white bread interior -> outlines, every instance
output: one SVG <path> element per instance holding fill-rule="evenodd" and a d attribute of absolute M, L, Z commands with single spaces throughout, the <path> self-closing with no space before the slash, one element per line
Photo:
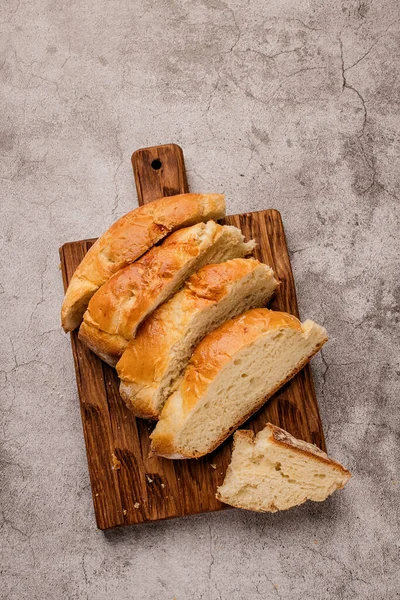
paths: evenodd
<path fill-rule="evenodd" d="M 236 507 L 261 512 L 274 512 L 287 509 L 301 504 L 308 500 L 319 502 L 323 501 L 336 490 L 343 487 L 352 475 L 342 465 L 328 458 L 327 454 L 314 445 L 297 439 L 285 431 L 268 423 L 267 426 L 255 436 L 252 431 L 240 430 L 235 433 L 232 458 L 223 483 L 218 489 L 216 496 L 221 501 Z"/>

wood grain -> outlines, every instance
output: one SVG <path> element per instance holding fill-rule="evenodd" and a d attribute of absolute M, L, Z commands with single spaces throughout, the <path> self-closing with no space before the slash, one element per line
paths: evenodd
<path fill-rule="evenodd" d="M 226 442 L 212 454 L 197 460 L 173 461 L 149 456 L 149 437 L 153 424 L 133 417 L 119 396 L 116 372 L 99 359 L 80 342 L 76 333 L 72 331 L 71 338 L 96 519 L 99 528 L 105 529 L 118 525 L 133 524 L 228 508 L 215 499 L 216 487 L 222 482 L 231 454 L 231 439 Z M 294 435 L 325 449 L 325 442 L 310 370 L 306 367 L 243 426 L 258 431 L 269 421 L 287 430 Z M 280 214 L 275 209 L 226 217 L 225 223 L 240 227 L 247 239 L 256 238 L 258 245 L 255 254 L 258 259 L 271 265 L 281 283 L 270 307 L 298 315 L 296 293 Z M 176 144 L 138 150 L 131 156 L 140 205 L 164 195 L 188 192 L 182 151 Z M 64 287 L 66 287 L 74 271 L 95 239 L 65 244 L 60 250 Z M 157 159 L 162 163 L 161 169 L 154 169 L 150 164 Z"/>
<path fill-rule="evenodd" d="M 176 144 L 164 145 L 141 149 L 134 152 L 132 156 L 132 164 L 137 192 L 139 205 L 145 204 L 161 197 L 189 192 L 182 149 Z"/>

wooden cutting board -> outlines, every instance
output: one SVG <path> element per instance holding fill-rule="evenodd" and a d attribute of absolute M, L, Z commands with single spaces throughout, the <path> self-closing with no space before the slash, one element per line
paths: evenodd
<path fill-rule="evenodd" d="M 118 381 L 115 371 L 86 348 L 79 340 L 76 332 L 72 332 L 71 339 L 96 519 L 100 529 L 146 522 L 228 508 L 215 499 L 216 488 L 222 482 L 231 454 L 231 438 L 213 453 L 201 459 L 176 461 L 149 456 L 149 434 L 154 426 L 151 422 L 134 418 L 118 394 Z M 243 426 L 258 432 L 269 421 L 285 429 L 297 437 L 315 444 L 325 451 L 325 443 L 311 374 L 308 365 Z M 255 238 L 258 244 L 255 256 L 272 267 L 281 284 L 271 305 L 273 309 L 282 310 L 298 316 L 296 293 L 280 213 L 271 209 L 265 211 L 229 216 L 223 222 L 241 228 L 247 240 Z M 172 144 L 139 150 L 131 156 L 139 203 L 142 205 L 162 196 L 188 192 L 182 149 Z M 60 249 L 63 280 L 65 289 L 74 271 L 95 239 L 65 243 Z"/>

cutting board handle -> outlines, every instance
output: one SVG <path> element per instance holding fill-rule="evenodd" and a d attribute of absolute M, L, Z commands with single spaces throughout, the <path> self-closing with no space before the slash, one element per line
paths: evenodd
<path fill-rule="evenodd" d="M 141 206 L 161 197 L 185 193 L 189 192 L 182 148 L 176 144 L 167 144 L 137 150 L 133 153 L 131 158 L 137 192 L 139 205 Z"/>

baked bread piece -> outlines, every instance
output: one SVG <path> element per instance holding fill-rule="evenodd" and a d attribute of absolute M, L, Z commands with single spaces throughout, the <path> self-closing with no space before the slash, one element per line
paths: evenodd
<path fill-rule="evenodd" d="M 235 433 L 232 457 L 223 484 L 218 488 L 216 496 L 220 501 L 236 507 L 261 512 L 275 512 L 279 510 L 285 510 L 310 500 L 319 502 L 324 500 L 336 490 L 343 488 L 352 474 L 340 464 L 328 458 L 327 454 L 314 445 L 297 439 L 282 429 L 269 423 L 256 437 L 252 431 L 240 430 Z"/>
<path fill-rule="evenodd" d="M 287 381 L 299 371 L 322 346 L 327 340 L 326 330 L 308 319 L 302 324 L 296 317 L 283 313 L 261 308 L 251 310 L 225 323 L 205 337 L 195 350 L 178 388 L 168 399 L 162 411 L 160 419 L 151 436 L 153 452 L 168 458 L 196 458 L 211 452 L 256 411 Z"/>
<path fill-rule="evenodd" d="M 219 225 L 213 221 L 207 221 L 178 231 L 172 234 L 159 246 L 153 248 L 137 261 L 121 270 L 97 291 L 90 302 L 79 331 L 79 336 L 95 353 L 114 367 L 142 321 L 163 302 L 182 286 L 186 279 L 205 264 L 223 261 L 235 257 L 242 257 L 251 252 L 255 245 L 254 241 L 246 243 L 240 230 L 235 227 Z M 155 356 L 158 348 L 154 348 Z"/>
<path fill-rule="evenodd" d="M 183 289 L 177 293 L 149 316 L 140 328 L 135 338 L 131 340 L 117 365 L 117 372 L 121 379 L 120 392 L 122 397 L 136 416 L 151 419 L 158 419 L 162 408 L 171 391 L 174 384 L 188 363 L 194 348 L 204 336 L 227 320 L 252 308 L 265 306 L 272 295 L 277 285 L 272 269 L 268 266 L 252 258 L 247 259 L 237 258 L 224 263 L 205 266 L 187 280 Z"/>
<path fill-rule="evenodd" d="M 217 220 L 225 216 L 225 203 L 223 194 L 181 194 L 160 199 L 133 210 L 118 220 L 97 240 L 84 257 L 71 279 L 63 302 L 61 314 L 62 325 L 65 331 L 71 331 L 79 326 L 90 299 L 100 286 L 119 270 L 137 259 L 164 237 L 177 229 L 212 219 Z"/>

